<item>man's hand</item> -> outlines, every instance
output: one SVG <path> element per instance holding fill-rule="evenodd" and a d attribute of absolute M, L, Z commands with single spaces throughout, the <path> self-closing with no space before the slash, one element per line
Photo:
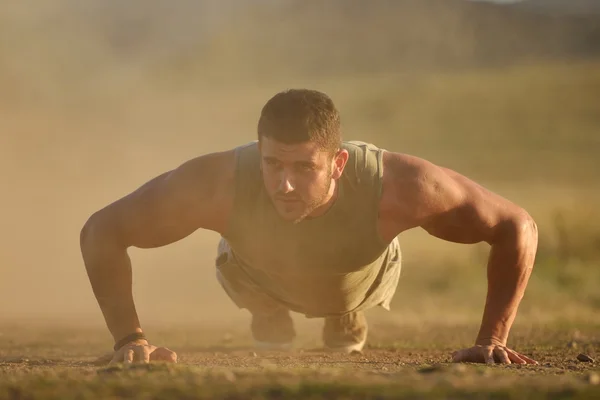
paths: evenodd
<path fill-rule="evenodd" d="M 132 342 L 122 347 L 114 353 L 112 360 L 110 361 L 110 365 L 121 363 L 148 363 L 151 361 L 162 361 L 174 363 L 177 363 L 177 354 L 169 349 L 164 347 L 158 347 L 151 345 L 145 340 L 140 340 L 138 341 Z"/>
<path fill-rule="evenodd" d="M 492 364 L 496 363 L 509 364 L 538 364 L 538 362 L 505 346 L 492 344 L 490 345 L 476 345 L 470 348 L 460 350 L 452 353 L 452 361 L 456 363 L 463 362 L 481 363 Z"/>

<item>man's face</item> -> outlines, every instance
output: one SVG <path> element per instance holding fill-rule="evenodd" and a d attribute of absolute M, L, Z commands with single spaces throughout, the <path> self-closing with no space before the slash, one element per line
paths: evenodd
<path fill-rule="evenodd" d="M 260 142 L 261 166 L 265 188 L 278 213 L 283 219 L 296 223 L 301 221 L 327 203 L 331 196 L 333 180 L 340 177 L 347 158 L 347 152 L 342 151 L 332 158 L 330 154 L 319 148 L 315 143 L 309 142 L 297 144 L 284 144 L 267 137 L 262 137 Z"/>

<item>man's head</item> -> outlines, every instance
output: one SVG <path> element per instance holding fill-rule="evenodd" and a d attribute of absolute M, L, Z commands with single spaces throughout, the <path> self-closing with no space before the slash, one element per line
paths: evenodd
<path fill-rule="evenodd" d="M 287 220 L 298 222 L 311 215 L 318 214 L 320 210 L 326 208 L 334 193 L 333 181 L 339 179 L 348 157 L 347 151 L 341 149 L 342 140 L 341 135 L 340 116 L 332 100 L 325 94 L 314 90 L 302 89 L 294 89 L 278 93 L 267 102 L 262 110 L 258 125 L 258 136 L 261 153 L 261 165 L 265 187 L 275 207 L 281 216 Z"/>

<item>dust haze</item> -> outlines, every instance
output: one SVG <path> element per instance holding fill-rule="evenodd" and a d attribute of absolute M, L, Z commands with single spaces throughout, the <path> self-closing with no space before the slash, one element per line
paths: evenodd
<path fill-rule="evenodd" d="M 90 214 L 133 190 L 151 178 L 201 154 L 226 149 L 253 139 L 260 108 L 275 92 L 292 87 L 310 87 L 327 92 L 340 107 L 346 138 L 368 140 L 397 151 L 413 151 L 485 178 L 477 148 L 454 157 L 439 138 L 444 124 L 427 117 L 440 98 L 407 95 L 421 90 L 444 91 L 443 74 L 466 75 L 528 63 L 586 59 L 599 52 L 585 29 L 598 21 L 574 22 L 557 18 L 547 20 L 507 8 L 456 1 L 398 1 L 305 3 L 257 1 L 251 9 L 245 2 L 201 2 L 60 0 L 52 2 L 5 2 L 0 5 L 0 165 L 2 169 L 0 276 L 0 320 L 65 321 L 83 324 L 104 324 L 91 290 L 79 251 L 79 231 Z M 199 231 L 180 242 L 153 250 L 131 249 L 136 304 L 142 323 L 189 323 L 246 318 L 223 293 L 215 278 L 213 265 L 218 235 Z M 575 172 L 580 180 L 592 179 L 588 168 L 592 154 L 562 166 L 561 171 Z M 509 182 L 513 175 L 492 166 L 488 183 Z M 534 125 L 559 110 L 541 107 L 542 112 L 522 117 Z M 425 246 L 429 249 L 443 249 L 449 246 L 432 238 Z M 528 169 L 531 152 L 511 165 Z M 439 90 L 416 87 L 418 78 L 439 86 Z M 409 248 L 404 250 L 416 265 L 425 263 Z M 418 232 L 409 234 L 406 242 L 427 240 Z M 577 144 L 591 153 L 589 143 L 598 146 L 597 139 Z M 531 177 L 538 184 L 549 181 L 542 173 Z M 600 126 L 599 120 L 589 119 L 588 129 Z M 397 85 L 392 89 L 385 83 L 391 79 Z M 444 102 L 443 109 L 457 106 Z M 506 20 L 513 28 L 504 30 Z"/>

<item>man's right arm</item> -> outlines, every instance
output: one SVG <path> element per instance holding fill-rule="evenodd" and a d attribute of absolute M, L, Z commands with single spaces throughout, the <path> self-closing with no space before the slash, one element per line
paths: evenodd
<path fill-rule="evenodd" d="M 80 243 L 83 259 L 92 288 L 115 343 L 130 334 L 142 331 L 135 307 L 132 292 L 132 275 L 131 262 L 127 252 L 128 247 L 151 248 L 163 246 L 182 239 L 201 228 L 223 233 L 227 225 L 233 202 L 233 188 L 235 165 L 235 150 L 204 155 L 191 160 L 173 170 L 156 177 L 126 196 L 96 212 L 88 219 L 81 232 Z"/>

